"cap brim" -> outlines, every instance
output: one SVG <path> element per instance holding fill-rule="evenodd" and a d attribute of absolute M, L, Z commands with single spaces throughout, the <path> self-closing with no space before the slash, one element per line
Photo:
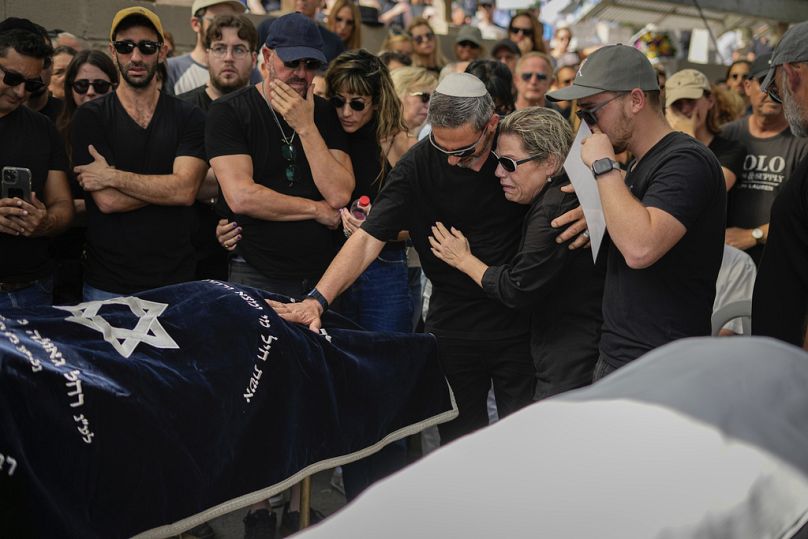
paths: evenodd
<path fill-rule="evenodd" d="M 705 92 L 705 89 L 699 87 L 695 88 L 691 87 L 689 88 L 682 88 L 666 89 L 666 106 L 669 106 L 679 99 L 697 99 L 703 96 Z"/>
<path fill-rule="evenodd" d="M 328 63 L 326 58 L 322 51 L 311 47 L 297 46 L 299 47 L 278 47 L 275 51 L 283 62 L 289 62 L 304 59 L 314 59 L 318 60 L 325 65 Z"/>
<path fill-rule="evenodd" d="M 773 80 L 777 65 L 772 65 L 769 69 L 764 80 L 760 83 L 760 89 L 765 92 L 767 91 Z"/>
<path fill-rule="evenodd" d="M 574 82 L 572 85 L 549 93 L 544 96 L 551 101 L 566 101 L 579 99 L 605 92 L 606 90 L 599 88 L 594 88 L 577 85 Z"/>

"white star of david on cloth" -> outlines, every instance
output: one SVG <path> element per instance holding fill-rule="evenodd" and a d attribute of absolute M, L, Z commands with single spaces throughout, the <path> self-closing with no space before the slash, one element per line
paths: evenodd
<path fill-rule="evenodd" d="M 168 304 L 149 301 L 130 296 L 81 303 L 74 306 L 54 306 L 73 314 L 64 320 L 77 323 L 101 333 L 105 341 L 111 344 L 116 351 L 125 358 L 129 358 L 138 345 L 142 342 L 158 348 L 167 349 L 178 349 L 179 345 L 175 342 L 163 327 L 158 319 L 168 306 Z M 112 327 L 99 313 L 102 305 L 127 305 L 133 314 L 138 317 L 138 321 L 134 329 Z"/>

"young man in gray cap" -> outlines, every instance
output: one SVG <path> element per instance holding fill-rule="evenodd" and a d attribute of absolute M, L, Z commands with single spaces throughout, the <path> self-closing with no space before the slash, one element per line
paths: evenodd
<path fill-rule="evenodd" d="M 759 86 L 768 71 L 771 54 L 755 59 L 748 77 L 742 84 L 752 110 L 750 115 L 725 125 L 721 133 L 727 138 L 739 142 L 747 148 L 742 168 L 735 184 L 728 194 L 726 243 L 746 252 L 759 264 L 768 236 L 770 212 L 773 201 L 791 176 L 798 163 L 808 155 L 808 140 L 795 137 L 790 131 L 781 104 L 773 101 Z"/>
<path fill-rule="evenodd" d="M 808 306 L 808 198 L 808 156 L 800 162 L 772 205 L 768 241 L 757 277 L 753 298 L 753 334 L 775 337 L 802 347 L 806 347 L 806 325 Z M 808 22 L 803 22 L 789 29 L 781 40 L 772 56 L 768 73 L 761 86 L 776 102 L 782 102 L 786 118 L 794 135 L 798 137 L 808 137 Z"/>
<path fill-rule="evenodd" d="M 518 245 L 525 208 L 506 201 L 494 173 L 497 163 L 491 152 L 495 142 L 498 121 L 493 102 L 481 81 L 471 74 L 448 74 L 432 95 L 429 111 L 432 134 L 409 150 L 387 177 L 385 186 L 363 226 L 351 236 L 307 299 L 297 304 L 273 304 L 280 315 L 289 320 L 307 324 L 313 329 L 319 328 L 322 313 L 362 272 L 378 255 L 387 240 L 396 236 L 400 230 L 408 230 L 433 289 L 425 330 L 437 336 L 441 364 L 454 393 L 460 414 L 457 419 L 440 427 L 442 441 L 446 442 L 489 424 L 486 409 L 487 394 L 493 380 L 499 413 L 504 416 L 531 402 L 536 379 L 529 352 L 528 317 L 525 313 L 509 309 L 487 296 L 472 280 L 435 257 L 428 242 L 432 226 L 437 222 L 463 230 L 479 257 L 492 265 L 507 263 L 515 253 Z"/>
<path fill-rule="evenodd" d="M 320 35 L 315 23 L 300 13 L 293 13 L 274 20 L 262 52 L 268 77 L 259 84 L 235 91 L 214 101 L 209 109 L 206 127 L 206 151 L 221 188 L 224 214 L 233 215 L 243 233 L 231 243 L 239 242 L 230 265 L 230 280 L 298 298 L 309 291 L 331 261 L 336 251 L 333 231 L 341 221 L 338 209 L 348 205 L 355 181 L 347 151 L 347 140 L 333 108 L 323 99 L 313 94 L 312 78 L 325 62 Z"/>
<path fill-rule="evenodd" d="M 578 100 L 578 116 L 592 128 L 594 134 L 584 141 L 580 155 L 595 176 L 609 236 L 606 284 L 603 302 L 604 323 L 595 380 L 651 350 L 677 338 L 709 334 L 716 279 L 721 262 L 725 219 L 726 190 L 720 165 L 712 153 L 694 138 L 671 130 L 663 114 L 656 72 L 642 53 L 630 46 L 616 45 L 602 48 L 590 56 L 580 67 L 573 85 L 548 94 L 551 100 Z M 614 154 L 629 150 L 635 158 L 627 173 L 622 171 Z"/>

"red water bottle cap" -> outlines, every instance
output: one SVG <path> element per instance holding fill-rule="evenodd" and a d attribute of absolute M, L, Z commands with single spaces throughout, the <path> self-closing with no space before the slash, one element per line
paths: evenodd
<path fill-rule="evenodd" d="M 362 195 L 358 200 L 360 206 L 368 206 L 370 203 L 370 199 L 367 195 Z"/>

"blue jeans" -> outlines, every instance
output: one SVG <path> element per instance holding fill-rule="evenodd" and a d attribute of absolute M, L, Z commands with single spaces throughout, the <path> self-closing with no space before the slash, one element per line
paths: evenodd
<path fill-rule="evenodd" d="M 412 304 L 410 299 L 408 281 L 408 272 L 405 248 L 389 246 L 384 248 L 378 257 L 341 296 L 340 313 L 353 321 L 368 331 L 385 331 L 412 332 Z"/>
<path fill-rule="evenodd" d="M 84 302 L 95 301 L 101 301 L 110 299 L 122 296 L 122 294 L 107 291 L 96 288 L 84 283 L 82 293 Z M 131 295 L 130 293 L 125 295 Z"/>
<path fill-rule="evenodd" d="M 0 309 L 6 309 L 24 307 L 51 306 L 52 302 L 53 281 L 51 277 L 32 282 L 30 286 L 14 291 L 0 293 Z"/>

